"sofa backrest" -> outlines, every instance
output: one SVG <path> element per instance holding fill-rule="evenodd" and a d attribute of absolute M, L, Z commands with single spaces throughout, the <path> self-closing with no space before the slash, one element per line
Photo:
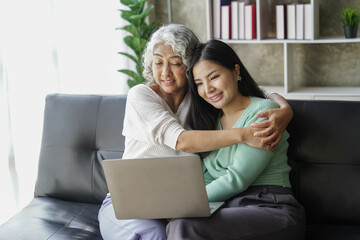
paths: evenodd
<path fill-rule="evenodd" d="M 294 193 L 299 201 L 306 209 L 308 221 L 322 223 L 360 224 L 360 169 L 360 102 L 332 101 L 313 101 L 289 100 L 295 116 L 287 128 L 290 134 L 288 156 L 292 171 L 290 175 Z M 124 149 L 124 138 L 122 134 L 123 122 L 126 100 L 126 96 L 73 95 L 59 94 L 50 94 L 46 99 L 43 134 L 35 196 L 41 196 L 54 197 L 66 200 L 100 204 L 108 191 L 101 164 L 102 159 L 113 159 L 122 157 Z"/>
<path fill-rule="evenodd" d="M 101 164 L 102 159 L 109 159 L 122 158 L 124 147 L 124 138 L 122 135 L 123 121 L 126 101 L 126 96 L 73 95 L 59 94 L 52 94 L 47 96 L 45 105 L 43 133 L 37 180 L 35 188 L 35 197 L 42 196 L 53 197 L 65 200 L 92 203 L 101 203 L 108 191 Z"/>
<path fill-rule="evenodd" d="M 293 100 L 289 101 L 294 113 L 294 118 L 287 128 L 290 134 L 288 155 L 290 164 L 292 167 L 291 179 L 295 195 L 305 208 L 309 222 L 326 223 L 360 224 L 360 188 L 358 184 L 360 183 L 360 147 L 359 143 L 360 135 L 360 102 L 342 101 L 307 101 Z"/>

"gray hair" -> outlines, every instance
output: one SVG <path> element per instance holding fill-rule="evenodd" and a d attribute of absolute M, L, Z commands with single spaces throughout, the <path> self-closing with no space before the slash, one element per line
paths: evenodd
<path fill-rule="evenodd" d="M 160 27 L 152 36 L 149 41 L 143 54 L 142 59 L 144 69 L 143 72 L 143 76 L 146 80 L 145 84 L 150 85 L 155 84 L 155 80 L 153 76 L 152 68 L 153 56 L 154 49 L 157 45 L 162 44 L 171 46 L 174 53 L 178 54 L 180 55 L 185 66 L 186 76 L 188 77 L 187 71 L 193 54 L 193 51 L 197 44 L 200 43 L 199 39 L 195 33 L 191 30 L 185 26 L 180 24 L 171 24 Z"/>

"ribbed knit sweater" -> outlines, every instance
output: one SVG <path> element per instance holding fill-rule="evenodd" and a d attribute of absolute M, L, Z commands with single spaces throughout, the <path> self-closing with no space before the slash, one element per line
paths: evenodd
<path fill-rule="evenodd" d="M 188 155 L 190 154 L 175 150 L 178 137 L 182 131 L 189 128 L 186 120 L 189 111 L 190 103 L 190 94 L 186 94 L 176 113 L 173 113 L 171 109 L 165 101 L 147 85 L 140 84 L 131 88 L 128 93 L 124 120 L 123 133 L 125 137 L 125 150 L 123 158 L 152 157 L 182 155 Z"/>

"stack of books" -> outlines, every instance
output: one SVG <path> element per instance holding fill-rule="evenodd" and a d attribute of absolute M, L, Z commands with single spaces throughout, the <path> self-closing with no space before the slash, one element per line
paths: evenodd
<path fill-rule="evenodd" d="M 314 39 L 313 20 L 313 15 L 312 11 L 311 4 L 280 4 L 276 6 L 276 39 L 294 39 L 299 40 L 310 39 L 308 40 Z"/>
<path fill-rule="evenodd" d="M 247 0 L 242 1 L 220 0 L 213 0 L 212 11 L 213 9 L 213 30 L 214 38 L 218 39 L 229 40 L 233 39 L 234 40 L 244 39 L 249 40 L 256 39 L 256 4 L 248 4 Z"/>

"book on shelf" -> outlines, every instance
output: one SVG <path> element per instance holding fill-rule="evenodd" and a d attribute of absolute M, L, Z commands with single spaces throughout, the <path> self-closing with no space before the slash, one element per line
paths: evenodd
<path fill-rule="evenodd" d="M 221 8 L 221 39 L 227 40 L 231 39 L 231 4 L 229 5 L 222 5 Z"/>
<path fill-rule="evenodd" d="M 239 2 L 238 10 L 239 10 L 238 16 L 239 18 L 239 24 L 238 22 L 239 30 L 239 39 L 245 39 L 245 2 L 241 1 L 243 2 Z"/>
<path fill-rule="evenodd" d="M 305 39 L 304 38 L 304 4 L 296 4 L 296 39 L 301 40 Z"/>
<path fill-rule="evenodd" d="M 237 1 L 232 1 L 231 4 L 231 39 L 237 40 L 238 38 L 239 40 L 239 2 Z"/>
<path fill-rule="evenodd" d="M 212 14 L 213 32 L 213 37 L 217 39 L 219 39 L 221 36 L 221 17 L 220 19 L 221 13 L 221 0 L 213 0 L 212 3 Z"/>
<path fill-rule="evenodd" d="M 280 5 L 276 5 L 276 38 L 279 39 L 286 39 L 287 37 L 287 18 L 286 13 L 287 7 L 286 9 L 286 4 L 278 4 Z"/>
<path fill-rule="evenodd" d="M 296 39 L 296 4 L 290 4 L 288 5 L 287 6 L 287 39 Z"/>
<path fill-rule="evenodd" d="M 245 5 L 245 39 L 249 40 L 256 39 L 256 4 L 248 4 L 250 5 Z"/>
<path fill-rule="evenodd" d="M 314 39 L 313 21 L 313 14 L 311 4 L 304 4 L 304 39 L 310 40 Z"/>
<path fill-rule="evenodd" d="M 212 4 L 211 8 L 212 12 L 212 25 L 213 37 L 216 39 L 220 39 L 222 38 L 221 34 L 222 34 L 222 11 L 221 7 L 224 5 L 229 5 L 231 4 L 231 0 L 212 0 Z"/>

